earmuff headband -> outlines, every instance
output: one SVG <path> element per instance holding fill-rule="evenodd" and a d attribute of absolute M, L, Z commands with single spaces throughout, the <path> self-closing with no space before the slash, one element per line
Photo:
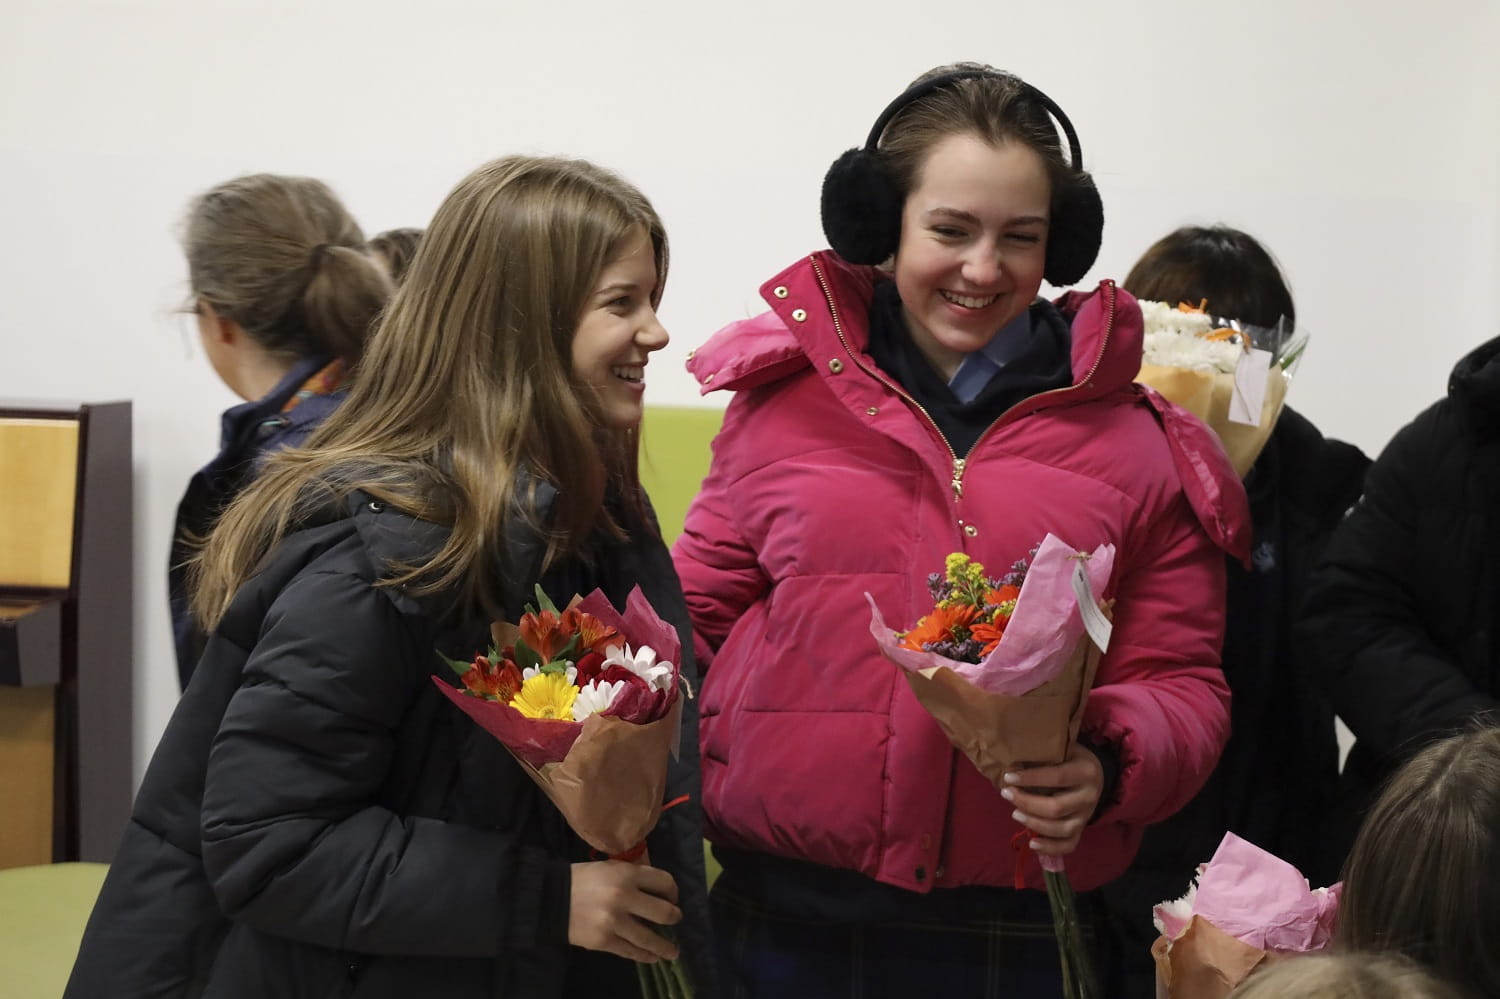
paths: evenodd
<path fill-rule="evenodd" d="M 1074 126 L 1058 104 L 1036 87 L 1010 75 L 987 70 L 960 70 L 938 76 L 913 86 L 894 99 L 879 116 L 871 129 L 864 148 L 872 152 L 877 150 L 880 139 L 888 125 L 901 111 L 929 94 L 965 79 L 990 78 L 1013 80 L 1022 87 L 1024 92 L 1043 106 L 1061 129 L 1067 139 L 1071 166 L 1074 171 L 1083 171 L 1081 147 Z"/>

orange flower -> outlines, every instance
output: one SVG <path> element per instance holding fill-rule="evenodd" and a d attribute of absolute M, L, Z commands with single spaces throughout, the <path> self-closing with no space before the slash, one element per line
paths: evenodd
<path fill-rule="evenodd" d="M 981 656 L 987 656 L 997 647 L 1003 634 L 1009 619 L 1001 616 L 994 624 L 981 622 L 974 624 L 971 628 L 971 638 L 986 643 L 981 652 Z"/>
<path fill-rule="evenodd" d="M 521 619 L 518 626 L 522 640 L 534 651 L 543 663 L 551 662 L 566 644 L 570 636 L 563 627 L 563 620 L 555 611 L 543 609 L 537 612 L 527 612 Z"/>
<path fill-rule="evenodd" d="M 988 591 L 985 598 L 986 604 L 997 605 L 1018 599 L 1020 588 L 1015 585 L 1003 585 L 997 589 Z"/>
<path fill-rule="evenodd" d="M 570 607 L 563 613 L 561 625 L 564 632 L 570 635 L 577 634 L 579 643 L 577 651 L 580 656 L 587 650 L 603 654 L 610 639 L 618 639 L 619 633 L 614 627 L 589 614 Z"/>
<path fill-rule="evenodd" d="M 978 613 L 978 608 L 971 605 L 958 605 L 947 607 L 938 607 L 918 622 L 916 626 L 903 636 L 900 647 L 920 652 L 924 643 L 929 643 L 955 640 L 957 630 L 969 628 Z"/>
<path fill-rule="evenodd" d="M 507 659 L 495 664 L 486 656 L 481 655 L 476 657 L 471 667 L 463 673 L 461 678 L 467 690 L 477 696 L 509 703 L 519 690 L 523 682 L 521 673 L 514 663 Z"/>

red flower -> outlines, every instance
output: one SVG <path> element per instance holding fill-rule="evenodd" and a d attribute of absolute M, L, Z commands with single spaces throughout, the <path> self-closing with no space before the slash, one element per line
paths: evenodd
<path fill-rule="evenodd" d="M 639 686 L 649 690 L 649 686 L 644 679 L 623 665 L 611 665 L 599 672 L 597 676 L 598 680 L 605 682 L 627 681 L 628 686 Z"/>
<path fill-rule="evenodd" d="M 599 678 L 605 660 L 603 655 L 595 651 L 590 651 L 581 656 L 576 664 L 577 669 L 576 682 L 580 688 L 587 684 Z"/>

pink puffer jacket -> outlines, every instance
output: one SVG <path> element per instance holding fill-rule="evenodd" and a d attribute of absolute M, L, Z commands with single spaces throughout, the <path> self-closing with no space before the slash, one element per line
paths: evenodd
<path fill-rule="evenodd" d="M 1228 734 L 1228 691 L 1218 666 L 1224 615 L 1224 552 L 1246 555 L 1249 525 L 1245 493 L 1210 430 L 1132 381 L 1141 357 L 1141 317 L 1133 298 L 1110 283 L 1058 303 L 1072 324 L 1073 387 L 1028 398 L 1005 413 L 960 461 L 929 418 L 866 354 L 868 309 L 877 273 L 822 253 L 803 259 L 762 286 L 771 312 L 726 327 L 693 355 L 688 365 L 705 390 L 736 390 L 714 449 L 714 462 L 674 551 L 707 674 L 700 704 L 704 801 L 710 838 L 727 845 L 854 870 L 906 889 L 1013 883 L 1012 807 L 947 740 L 870 638 L 867 590 L 892 624 L 912 623 L 931 606 L 925 579 L 958 550 L 1001 572 L 1052 532 L 1076 548 L 1117 545 L 1116 565 L 1106 596 L 1115 599 L 1113 637 L 1086 708 L 1084 732 L 1119 749 L 1118 794 L 1087 831 L 1067 866 L 1075 887 L 1086 890 L 1117 876 L 1133 856 L 1142 826 L 1180 808 L 1206 779 Z M 1029 883 L 1040 886 L 1040 868 L 1028 859 Z"/>

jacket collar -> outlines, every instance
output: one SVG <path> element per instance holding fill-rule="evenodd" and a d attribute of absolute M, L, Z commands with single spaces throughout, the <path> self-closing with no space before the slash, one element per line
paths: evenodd
<path fill-rule="evenodd" d="M 267 394 L 256 400 L 241 403 L 225 411 L 221 417 L 221 449 L 250 447 L 257 438 L 286 425 L 290 417 L 281 415 L 285 406 L 311 377 L 327 365 L 328 361 L 319 357 L 303 358 L 293 365 Z"/>
<path fill-rule="evenodd" d="M 830 251 L 820 251 L 800 260 L 768 280 L 760 290 L 771 311 L 727 325 L 689 357 L 687 368 L 698 379 L 703 393 L 721 389 L 742 390 L 775 381 L 815 364 L 826 353 L 828 360 L 864 354 L 868 343 L 868 308 L 876 281 L 887 279 L 875 268 L 847 263 Z M 1070 292 L 1055 302 L 1071 327 L 1074 385 L 1069 400 L 1088 399 L 1129 385 L 1139 368 L 1143 332 L 1139 309 L 1133 297 L 1106 280 L 1092 293 Z"/>
<path fill-rule="evenodd" d="M 848 264 L 829 250 L 805 257 L 767 281 L 760 290 L 771 311 L 724 327 L 689 357 L 688 366 L 706 393 L 717 389 L 742 390 L 774 382 L 812 366 L 824 373 L 852 363 L 875 367 L 865 353 L 868 340 L 868 306 L 876 281 L 885 279 L 875 268 Z M 1250 549 L 1248 503 L 1241 483 L 1213 433 L 1199 421 L 1133 381 L 1142 363 L 1143 320 L 1134 296 L 1105 280 L 1093 292 L 1067 292 L 1054 303 L 1072 330 L 1073 387 L 1048 395 L 1050 405 L 1079 403 L 1121 391 L 1145 397 L 1163 427 L 1184 490 L 1206 532 L 1223 550 L 1244 562 Z"/>

